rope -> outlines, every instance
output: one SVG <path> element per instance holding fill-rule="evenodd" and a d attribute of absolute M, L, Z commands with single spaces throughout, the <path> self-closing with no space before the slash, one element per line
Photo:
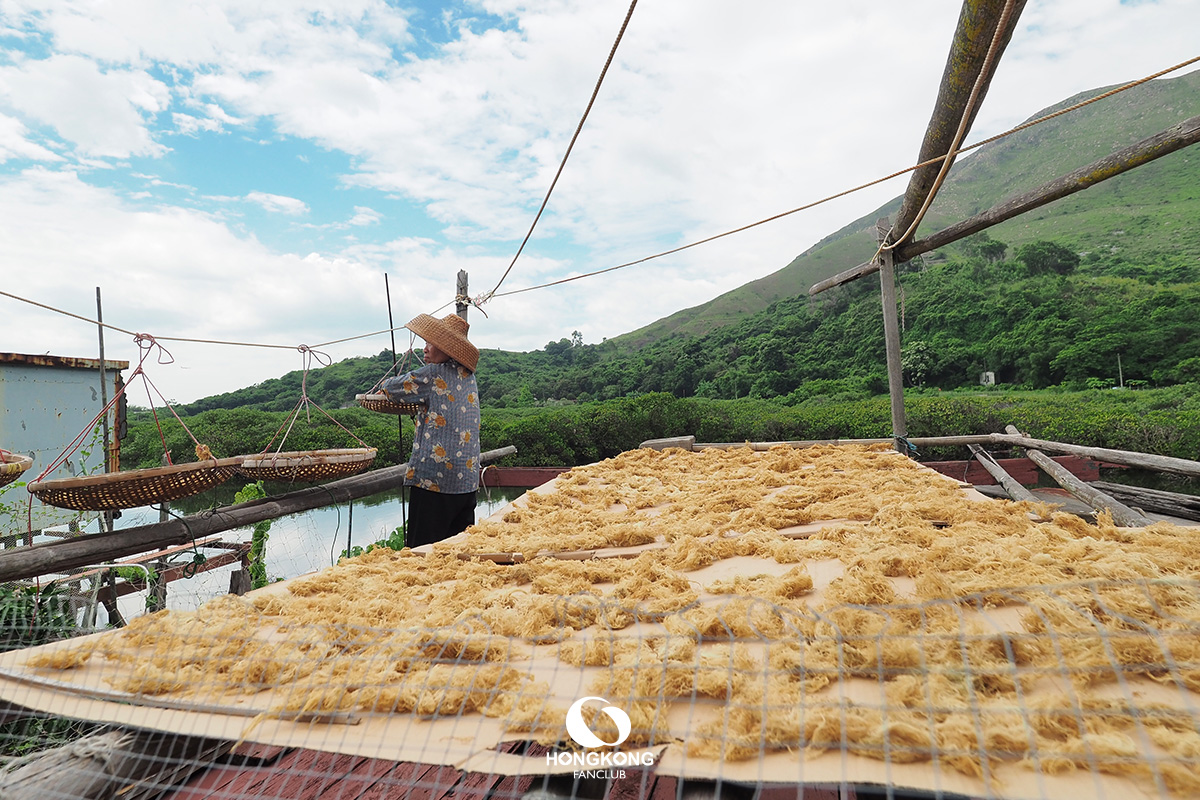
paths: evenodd
<path fill-rule="evenodd" d="M 599 76 L 587 105 L 547 192 L 533 221 L 514 257 L 496 285 L 488 292 L 482 295 L 476 306 L 489 300 L 508 276 L 531 236 L 546 207 L 548 202 L 594 104 L 602 84 L 635 9 L 638 0 L 632 0 L 626 15 Z"/>

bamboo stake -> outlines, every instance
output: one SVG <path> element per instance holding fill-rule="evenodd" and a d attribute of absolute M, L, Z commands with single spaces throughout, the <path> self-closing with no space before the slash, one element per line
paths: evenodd
<path fill-rule="evenodd" d="M 1150 520 L 1137 511 L 1121 503 L 1114 498 L 1095 489 L 1081 481 L 1060 465 L 1038 450 L 1026 447 L 1026 455 L 1070 494 L 1098 511 L 1108 510 L 1112 515 L 1114 522 L 1121 527 L 1144 527 L 1151 524 Z M 1005 428 L 1011 434 L 1020 436 L 1020 433 L 1014 426 L 1010 425 Z"/>

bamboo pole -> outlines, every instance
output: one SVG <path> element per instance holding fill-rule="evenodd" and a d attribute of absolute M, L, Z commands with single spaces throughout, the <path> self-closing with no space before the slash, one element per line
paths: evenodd
<path fill-rule="evenodd" d="M 1122 527 L 1145 527 L 1152 522 L 1142 514 L 1112 497 L 1097 490 L 1081 481 L 1060 465 L 1055 462 L 1039 450 L 1026 447 L 1026 455 L 1070 494 L 1098 511 L 1109 510 L 1115 523 Z M 1021 436 L 1014 426 L 1010 425 L 1005 428 L 1010 434 Z"/>
<path fill-rule="evenodd" d="M 1014 501 L 1028 501 L 1037 502 L 1035 496 L 1017 481 L 987 452 L 977 445 L 973 444 L 967 446 L 975 458 L 997 481 Z"/>
<path fill-rule="evenodd" d="M 1112 449 L 1074 445 L 1030 438 L 1020 434 L 991 434 L 989 438 L 994 443 L 1005 444 L 1063 454 L 1077 455 L 1099 461 L 1190 476 L 1200 476 L 1200 462 L 1165 456 Z"/>
<path fill-rule="evenodd" d="M 290 514 L 361 498 L 394 488 L 403 481 L 408 465 L 405 463 L 278 496 L 265 498 L 162 523 L 156 523 L 101 534 L 45 543 L 0 552 L 0 583 L 69 570 L 170 545 L 183 544 L 202 537 Z M 516 447 L 509 446 L 480 454 L 480 464 L 486 464 L 516 452 Z"/>
<path fill-rule="evenodd" d="M 987 55 L 998 27 L 1003 20 L 1004 0 L 964 0 L 934 107 L 920 150 L 918 161 L 923 162 L 945 155 L 950 151 L 961 123 L 967 114 L 965 132 L 969 129 L 982 103 L 1000 58 L 1010 39 L 1026 1 L 1019 0 L 1014 5 L 1004 30 L 1000 32 L 998 47 L 991 64 L 987 65 Z M 937 162 L 917 169 L 912 174 L 896 219 L 895 230 L 903 234 L 916 218 L 933 188 L 943 163 Z M 967 107 L 977 81 L 982 86 L 971 108 Z"/>

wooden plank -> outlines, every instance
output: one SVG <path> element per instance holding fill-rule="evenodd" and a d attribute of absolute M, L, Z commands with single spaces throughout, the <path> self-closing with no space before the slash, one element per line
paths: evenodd
<path fill-rule="evenodd" d="M 524 488 L 533 488 L 543 485 L 564 472 L 568 471 L 571 467 L 488 467 L 482 474 L 482 485 L 491 488 L 503 487 Z"/>
<path fill-rule="evenodd" d="M 0 582 L 7 582 L 54 572 L 61 572 L 165 546 L 189 543 L 195 539 L 290 514 L 365 497 L 395 488 L 402 483 L 408 465 L 401 464 L 275 497 L 269 497 L 178 519 L 62 541 L 49 542 L 0 552 Z M 485 464 L 516 452 L 512 446 L 482 453 L 480 463 Z"/>
<path fill-rule="evenodd" d="M 695 435 L 673 437 L 647 440 L 642 442 L 639 447 L 657 450 L 662 450 L 670 448 L 680 448 L 686 450 L 693 450 L 695 443 Z"/>
<path fill-rule="evenodd" d="M 1109 510 L 1115 523 L 1122 527 L 1144 527 L 1151 524 L 1150 520 L 1140 513 L 1109 496 L 1080 481 L 1039 450 L 1027 448 L 1025 453 L 1070 494 L 1098 511 Z M 1010 434 L 1020 435 L 1014 426 L 1009 425 L 1005 428 Z"/>

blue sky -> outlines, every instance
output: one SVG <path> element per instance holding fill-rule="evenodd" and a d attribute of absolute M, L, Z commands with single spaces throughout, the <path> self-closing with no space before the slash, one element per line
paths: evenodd
<path fill-rule="evenodd" d="M 95 315 L 95 287 L 104 293 L 106 322 L 153 335 L 288 345 L 328 342 L 385 328 L 383 274 L 388 274 L 398 323 L 451 301 L 456 271 L 468 270 L 473 295 L 493 287 L 508 266 L 547 189 L 628 8 L 627 0 L 575 0 L 388 3 L 381 0 L 221 0 L 184 4 L 155 0 L 0 0 L 0 247 L 6 291 L 89 318 Z M 961 4 L 955 0 L 913 0 L 907 3 L 690 0 L 639 5 L 592 113 L 536 233 L 502 288 L 519 288 L 629 261 L 805 204 L 912 164 L 924 132 Z M 471 315 L 472 337 L 482 346 L 528 351 L 580 330 L 588 343 L 618 335 L 777 270 L 825 235 L 904 191 L 902 179 L 720 242 L 598 278 L 492 301 Z M 1045 107 L 1083 90 L 1133 79 L 1194 56 L 1200 6 L 1191 0 L 1131 3 L 1118 0 L 1029 1 L 969 142 L 1006 129 Z M 233 389 L 300 367 L 300 356 L 285 349 L 176 343 L 174 365 L 154 365 L 152 377 L 168 397 L 182 401 Z M 0 350 L 90 357 L 96 350 L 95 328 L 1 297 L 6 323 Z M 327 347 L 332 358 L 379 352 L 388 338 L 377 336 Z M 105 342 L 112 357 L 137 360 L 132 338 L 110 331 Z"/>

